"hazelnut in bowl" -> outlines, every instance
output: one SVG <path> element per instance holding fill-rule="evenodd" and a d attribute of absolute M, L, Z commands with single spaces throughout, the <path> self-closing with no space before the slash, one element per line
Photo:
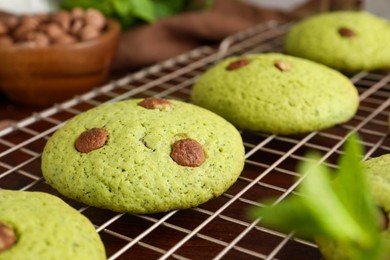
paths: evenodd
<path fill-rule="evenodd" d="M 112 62 L 117 46 L 120 29 L 119 23 L 105 18 L 99 11 L 93 9 L 83 10 L 78 7 L 70 11 L 58 11 L 54 13 L 29 16 L 8 16 L 0 18 L 0 90 L 12 101 L 22 104 L 36 106 L 47 106 L 85 92 L 92 88 L 103 84 L 107 81 Z"/>

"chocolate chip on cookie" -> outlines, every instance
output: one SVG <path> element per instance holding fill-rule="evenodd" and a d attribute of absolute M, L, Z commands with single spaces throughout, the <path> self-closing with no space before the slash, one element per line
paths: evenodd
<path fill-rule="evenodd" d="M 178 141 L 174 143 L 172 147 L 171 158 L 178 164 L 182 166 L 197 167 L 203 164 L 205 160 L 205 154 L 201 144 L 196 141 L 192 139 L 186 138 L 188 139 L 183 139 Z"/>
<path fill-rule="evenodd" d="M 241 58 L 243 59 L 240 59 L 230 63 L 226 68 L 226 70 L 230 71 L 232 70 L 236 70 L 248 65 L 250 62 L 250 60 L 245 58 Z"/>
<path fill-rule="evenodd" d="M 16 235 L 13 229 L 7 225 L 0 222 L 0 252 L 4 251 L 8 249 L 14 245 L 16 241 Z"/>
<path fill-rule="evenodd" d="M 75 143 L 75 147 L 79 152 L 84 153 L 88 153 L 92 151 L 100 148 L 105 145 L 108 135 L 107 131 L 103 128 L 92 128 L 80 134 Z"/>
<path fill-rule="evenodd" d="M 342 27 L 338 29 L 338 33 L 343 37 L 350 38 L 355 36 L 356 35 L 355 32 L 350 29 L 346 27 Z"/>
<path fill-rule="evenodd" d="M 276 60 L 274 64 L 274 66 L 278 69 L 283 72 L 285 71 L 289 71 L 291 69 L 291 65 L 287 62 L 283 60 Z"/>
<path fill-rule="evenodd" d="M 157 109 L 161 110 L 169 108 L 172 106 L 171 102 L 168 101 L 168 100 L 152 97 L 148 97 L 150 98 L 146 98 L 140 102 L 138 104 L 143 107 L 149 109 Z"/>

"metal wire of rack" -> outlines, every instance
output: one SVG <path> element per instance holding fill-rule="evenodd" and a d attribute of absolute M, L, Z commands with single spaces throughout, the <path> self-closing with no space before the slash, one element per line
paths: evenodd
<path fill-rule="evenodd" d="M 285 234 L 263 227 L 259 221 L 249 220 L 246 213 L 249 206 L 263 206 L 258 201 L 271 196 L 281 201 L 293 193 L 301 180 L 295 169 L 298 163 L 305 160 L 304 154 L 309 150 L 319 151 L 322 155 L 322 161 L 334 169 L 344 143 L 349 134 L 355 132 L 360 135 L 365 151 L 365 159 L 390 152 L 390 141 L 388 137 L 388 119 L 390 100 L 390 75 L 389 71 L 363 72 L 347 74 L 360 92 L 360 106 L 357 113 L 349 122 L 331 128 L 302 135 L 283 136 L 241 131 L 246 151 L 246 161 L 244 170 L 235 184 L 221 196 L 195 208 L 150 215 L 137 215 L 118 213 L 87 206 L 63 197 L 45 183 L 40 170 L 40 156 L 47 139 L 69 119 L 79 113 L 104 103 L 131 98 L 153 96 L 177 99 L 189 102 L 191 87 L 197 76 L 204 72 L 209 66 L 226 56 L 262 52 L 282 52 L 283 37 L 291 25 L 271 21 L 224 39 L 218 49 L 206 46 L 113 81 L 106 85 L 40 112 L 0 131 L 0 189 L 43 191 L 60 197 L 90 219 L 95 226 L 105 245 L 108 259 L 310 259 L 320 259 L 321 256 L 315 244 L 295 237 L 291 234 Z"/>

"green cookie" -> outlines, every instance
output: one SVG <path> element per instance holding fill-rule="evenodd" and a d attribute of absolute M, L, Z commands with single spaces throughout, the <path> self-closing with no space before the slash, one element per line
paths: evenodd
<path fill-rule="evenodd" d="M 99 106 L 76 116 L 50 138 L 45 147 L 42 157 L 42 171 L 47 182 L 65 196 L 90 205 L 120 212 L 141 213 L 154 213 L 196 206 L 222 194 L 235 182 L 243 169 L 244 161 L 244 148 L 240 134 L 230 123 L 213 113 L 201 108 L 184 102 L 151 98 L 143 100 L 139 99 L 118 102 Z"/>
<path fill-rule="evenodd" d="M 349 79 L 340 73 L 325 66 L 306 60 L 282 54 L 271 53 L 269 54 L 259 54 L 228 58 L 211 68 L 199 77 L 193 88 L 192 95 L 192 101 L 196 104 L 215 112 L 228 120 L 241 129 L 278 134 L 292 134 L 303 133 L 326 128 L 348 121 L 356 113 L 359 103 L 358 92 Z"/>
<path fill-rule="evenodd" d="M 336 11 L 317 15 L 310 17 L 295 25 L 286 36 L 284 46 L 286 53 L 318 62 L 340 70 L 349 71 L 385 69 L 390 68 L 390 25 L 387 20 L 377 17 L 365 11 Z"/>
<path fill-rule="evenodd" d="M 105 250 L 100 238 L 91 222 L 85 217 L 77 211 L 58 198 L 47 193 L 0 190 L 0 259 L 5 260 L 13 259 L 17 260 L 38 259 L 59 259 L 63 260 L 84 259 L 106 259 Z M 9 232 L 1 232 L 7 230 Z"/>
<path fill-rule="evenodd" d="M 386 154 L 379 157 L 373 158 L 362 163 L 366 170 L 367 176 L 372 193 L 377 205 L 381 207 L 386 213 L 389 219 L 390 207 L 390 154 Z M 347 259 L 343 251 L 335 242 L 327 240 L 321 240 L 317 239 L 316 242 L 318 245 L 321 252 L 326 259 Z M 390 247 L 390 228 L 388 225 L 386 229 L 381 231 L 385 239 L 386 246 L 387 244 L 389 249 Z M 389 251 L 389 256 L 390 254 L 390 249 Z"/>

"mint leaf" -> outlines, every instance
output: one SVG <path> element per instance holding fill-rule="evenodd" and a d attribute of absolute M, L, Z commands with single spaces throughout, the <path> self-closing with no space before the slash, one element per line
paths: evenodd
<path fill-rule="evenodd" d="M 297 236 L 303 237 L 308 239 L 312 239 L 315 230 L 315 234 L 323 233 L 321 224 L 316 220 L 315 216 L 302 200 L 294 194 L 293 196 L 287 199 L 288 203 L 284 201 L 274 206 L 272 205 L 274 201 L 272 200 L 267 200 L 263 202 L 267 206 L 264 208 L 254 207 L 249 210 L 249 216 L 254 219 L 261 217 L 261 222 L 266 226 L 287 233 L 294 231 L 298 231 Z"/>
<path fill-rule="evenodd" d="M 332 184 L 335 192 L 340 200 L 348 211 L 360 224 L 364 229 L 368 231 L 372 230 L 377 231 L 377 225 L 376 221 L 377 213 L 377 208 L 373 206 L 371 193 L 365 174 L 364 169 L 361 164 L 362 156 L 362 147 L 358 144 L 359 140 L 355 135 L 351 135 L 345 146 L 345 151 L 339 162 L 339 169 L 337 172 L 337 178 L 335 178 Z"/>
<path fill-rule="evenodd" d="M 186 2 L 188 2 L 189 1 L 177 0 L 173 0 L 169 1 L 163 0 L 153 0 L 155 16 L 159 18 L 170 16 L 171 16 L 182 11 L 186 9 Z"/>
<path fill-rule="evenodd" d="M 384 250 L 383 243 L 383 238 L 377 228 L 377 210 L 369 189 L 365 173 L 360 161 L 362 157 L 362 149 L 359 145 L 357 136 L 352 135 L 347 141 L 336 172 L 332 173 L 327 167 L 320 163 L 320 155 L 311 153 L 307 156 L 307 160 L 298 167 L 298 171 L 305 176 L 297 190 L 300 195 L 292 195 L 274 206 L 276 200 L 266 201 L 273 206 L 262 208 L 258 207 L 250 209 L 249 215 L 254 218 L 259 218 L 264 225 L 285 232 L 295 231 L 298 236 L 309 237 L 317 237 L 322 240 L 327 239 L 335 242 L 350 259 L 381 259 Z"/>
<path fill-rule="evenodd" d="M 149 0 L 132 0 L 133 12 L 135 16 L 145 21 L 150 22 L 154 21 L 158 18 L 155 15 L 153 1 Z"/>
<path fill-rule="evenodd" d="M 320 159 L 320 155 L 307 155 L 311 160 L 307 161 L 301 165 L 300 172 L 304 173 L 308 173 L 300 187 L 299 191 L 302 195 L 301 201 L 310 212 L 315 221 L 318 222 L 321 234 L 325 236 L 330 236 L 340 240 L 354 239 L 357 237 L 363 237 L 365 240 L 365 233 L 345 208 L 341 201 L 337 198 L 337 194 L 335 193 L 331 183 L 330 174 L 329 170 L 324 165 L 319 163 Z"/>

